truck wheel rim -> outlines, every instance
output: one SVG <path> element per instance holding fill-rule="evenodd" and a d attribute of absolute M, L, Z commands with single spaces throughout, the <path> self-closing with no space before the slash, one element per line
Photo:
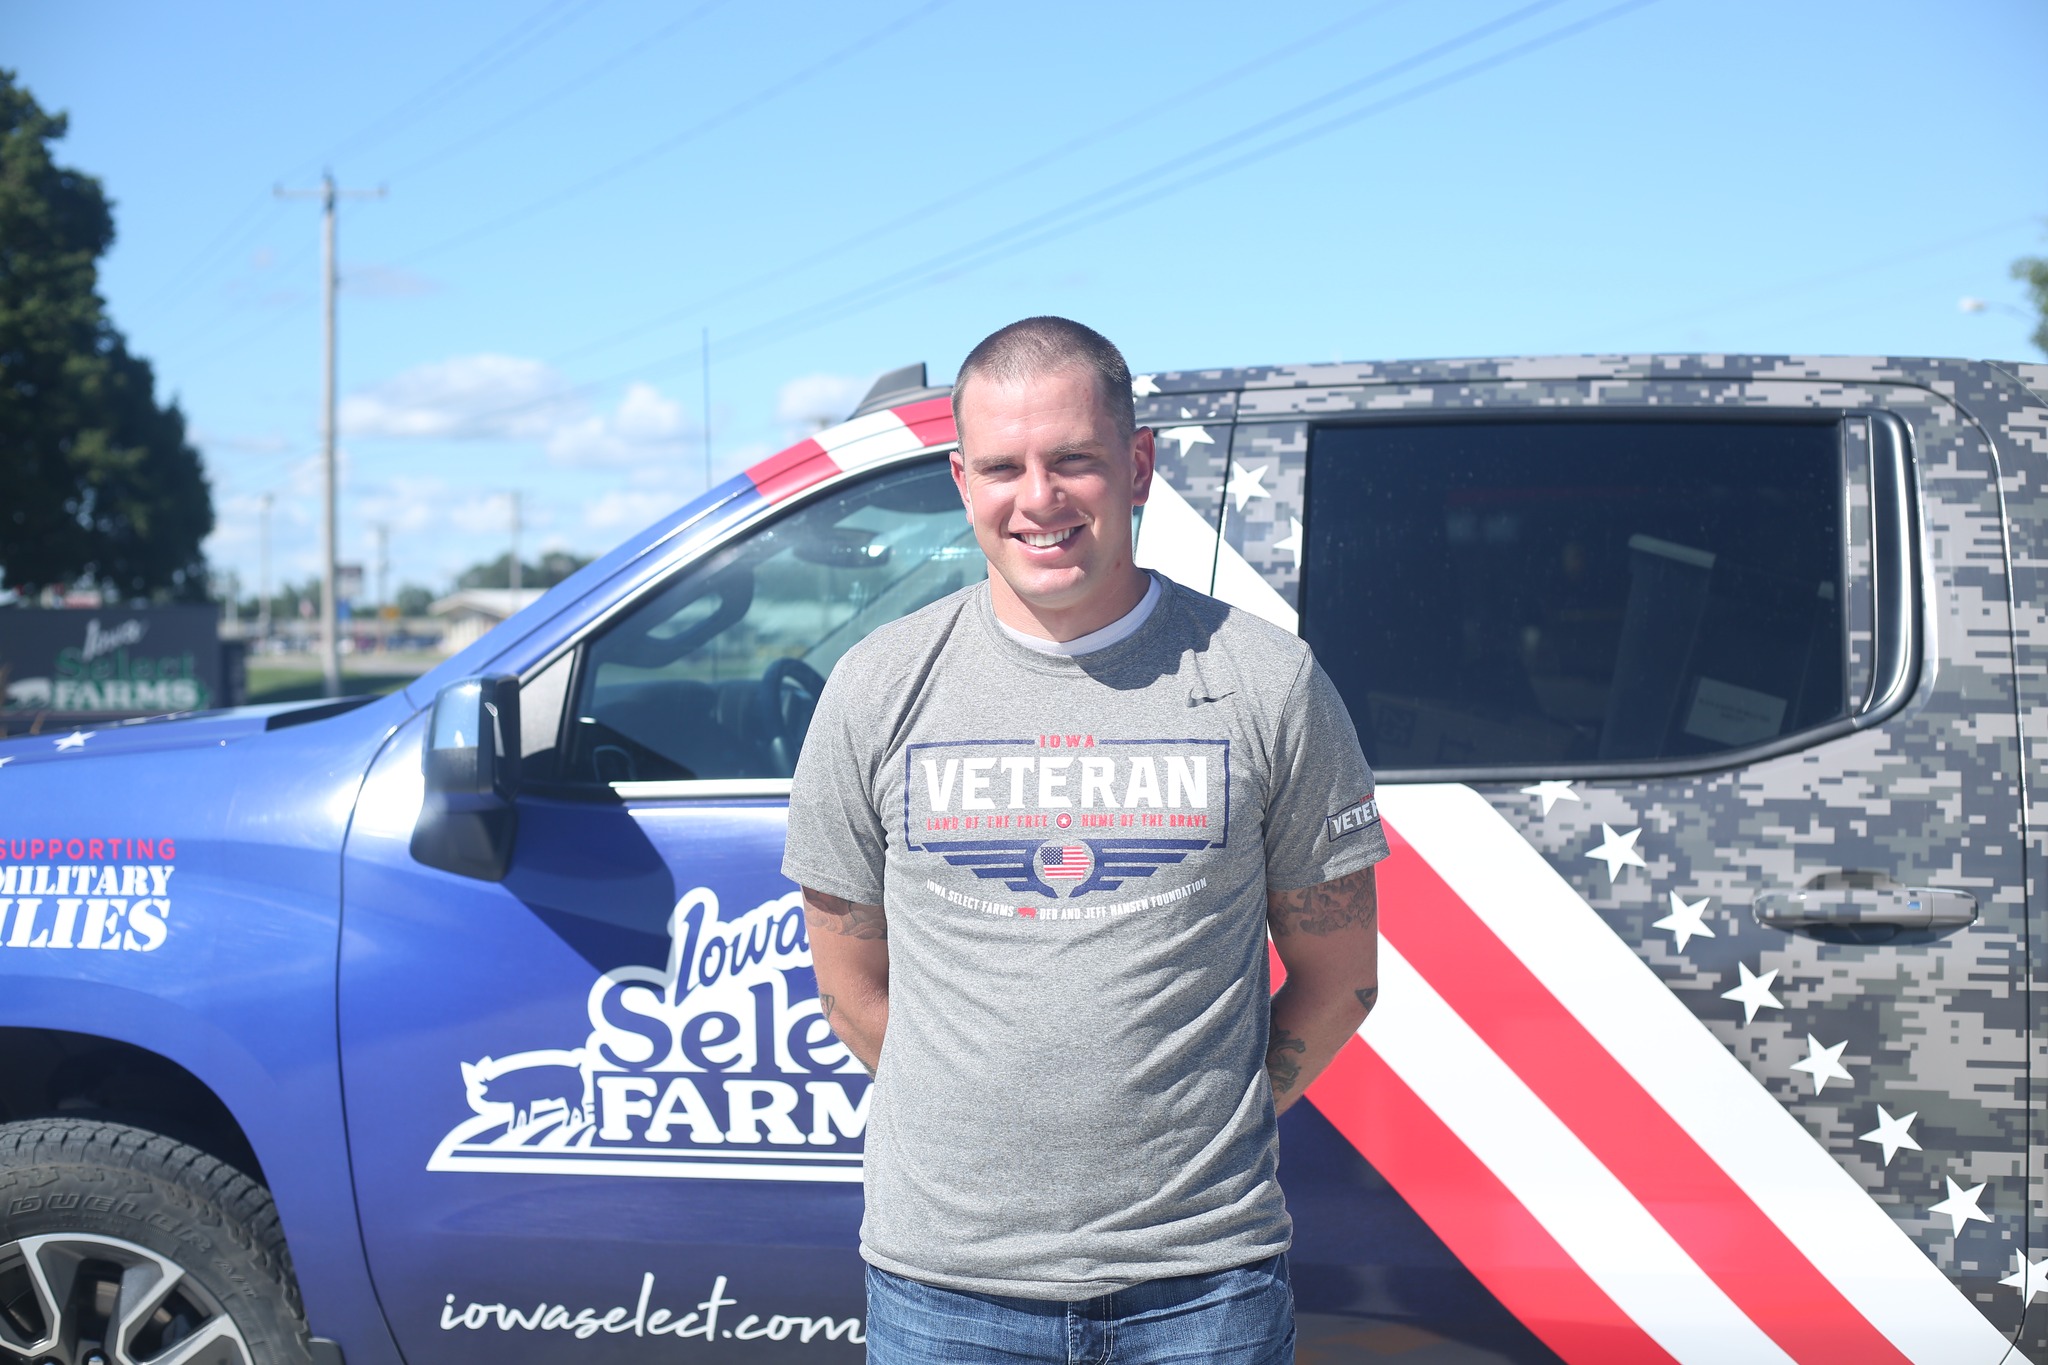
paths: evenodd
<path fill-rule="evenodd" d="M 114 1237 L 61 1233 L 28 1237 L 0 1245 L 0 1365 L 254 1365 L 243 1335 L 221 1305 L 175 1262 L 147 1248 Z"/>

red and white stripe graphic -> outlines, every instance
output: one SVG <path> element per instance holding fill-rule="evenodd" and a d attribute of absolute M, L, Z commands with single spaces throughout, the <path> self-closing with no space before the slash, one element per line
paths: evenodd
<path fill-rule="evenodd" d="M 834 475 L 956 439 L 949 398 L 935 398 L 869 414 L 829 428 L 754 465 L 745 472 L 761 494 L 772 502 L 778 502 Z"/>
<path fill-rule="evenodd" d="M 1085 876 L 1089 870 L 1088 850 L 1082 846 L 1064 846 L 1059 849 L 1059 858 L 1048 860 L 1044 868 L 1044 875 L 1050 879 L 1078 879 Z"/>
<path fill-rule="evenodd" d="M 1396 851 L 1380 870 L 1383 946 L 1381 1004 L 1308 1095 L 1486 1286 L 1561 1357 L 1577 1365 L 1635 1361 L 1994 1365 L 2010 1345 L 1839 1164 L 1723 1046 L 1500 813 L 1465 786 L 1382 788 L 1378 801 Z"/>

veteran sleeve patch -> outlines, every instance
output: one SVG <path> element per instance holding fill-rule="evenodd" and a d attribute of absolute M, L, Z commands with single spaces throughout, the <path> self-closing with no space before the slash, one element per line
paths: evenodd
<path fill-rule="evenodd" d="M 1367 797 L 1355 803 L 1329 815 L 1326 824 L 1326 837 L 1332 842 L 1365 829 L 1378 823 L 1380 818 L 1375 798 Z"/>

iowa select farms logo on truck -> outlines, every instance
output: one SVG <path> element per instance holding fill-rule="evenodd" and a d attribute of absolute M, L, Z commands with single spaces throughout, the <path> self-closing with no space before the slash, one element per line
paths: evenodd
<path fill-rule="evenodd" d="M 860 1180 L 860 1142 L 868 1115 L 868 1076 L 833 1036 L 816 999 L 800 894 L 794 892 L 722 921 L 716 894 L 701 886 L 681 898 L 670 921 L 670 952 L 664 967 L 626 966 L 597 977 L 587 1000 L 589 1031 L 579 1045 L 464 1061 L 460 1075 L 472 1114 L 446 1135 L 427 1164 L 429 1170 L 841 1181 Z"/>

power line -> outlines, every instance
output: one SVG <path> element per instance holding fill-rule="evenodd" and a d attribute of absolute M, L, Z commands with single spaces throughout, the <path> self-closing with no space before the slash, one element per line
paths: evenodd
<path fill-rule="evenodd" d="M 485 141 L 541 109 L 582 88 L 619 66 L 645 54 L 703 18 L 729 0 L 706 0 L 694 10 L 631 44 L 489 125 L 391 172 L 390 179 L 400 179 L 436 165 Z"/>
<path fill-rule="evenodd" d="M 434 83 L 337 143 L 324 162 L 329 165 L 343 152 L 376 143 L 466 86 L 491 73 L 561 27 L 581 17 L 598 0 L 583 0 L 579 7 L 551 28 L 531 31 L 577 0 L 550 0 Z M 276 213 L 261 215 L 262 207 L 277 208 L 274 196 L 264 196 L 242 210 L 158 291 L 147 298 L 148 307 L 183 299 L 218 265 L 233 256 L 276 218 Z M 309 172 L 322 162 L 298 165 L 288 179 Z"/>
<path fill-rule="evenodd" d="M 399 263 L 409 265 L 468 244 L 580 196 L 694 140 L 811 81 L 824 72 L 847 61 L 944 7 L 953 0 L 929 0 L 816 62 L 744 98 L 676 134 L 614 164 L 499 217 L 474 226 L 401 259 Z"/>
<path fill-rule="evenodd" d="M 225 244 L 213 253 L 213 259 L 203 268 L 196 268 L 174 283 L 184 286 L 158 296 L 158 306 L 167 307 L 173 303 L 181 303 L 215 271 L 230 263 L 278 221 L 275 213 L 258 219 L 240 233 L 223 235 L 214 239 Z M 202 323 L 179 334 L 171 344 L 182 344 L 241 314 L 245 305 L 231 302 L 226 307 L 211 315 Z M 305 258 L 305 249 L 297 249 L 279 262 L 281 266 L 296 265 Z"/>
<path fill-rule="evenodd" d="M 550 0 L 490 45 L 400 105 L 335 145 L 323 159 L 327 164 L 380 143 L 516 59 L 588 13 L 600 0 Z"/>
<path fill-rule="evenodd" d="M 1084 225 L 1158 198 L 1158 177 L 1195 164 L 1369 90 L 1561 4 L 1564 0 L 1534 0 L 1506 14 L 1462 31 L 1449 38 L 1206 143 L 1026 219 L 817 304 L 813 304 L 738 335 L 743 338 L 779 326 L 784 321 L 858 304 L 869 294 L 878 300 L 896 297 L 905 283 L 916 287 L 918 281 L 1036 233 L 1065 224 Z M 1102 210 L 1103 201 L 1122 196 L 1123 209 Z M 1072 215 L 1092 208 L 1098 210 L 1083 221 Z M 1197 178 L 1211 178 L 1215 170 L 1197 171 Z"/>
<path fill-rule="evenodd" d="M 1773 302 L 1788 296 L 1934 255 L 2008 231 L 2033 221 L 2031 214 L 1987 225 L 1959 235 L 1946 237 L 1872 259 L 1719 301 L 1702 308 L 1673 313 L 1625 324 L 1622 331 L 1686 323 L 1734 309 L 1765 302 Z"/>
<path fill-rule="evenodd" d="M 211 239 L 182 267 L 168 276 L 163 286 L 143 299 L 143 307 L 152 306 L 176 292 L 179 286 L 190 282 L 197 272 L 212 264 L 213 257 L 237 235 L 249 236 L 250 219 L 259 218 L 263 209 L 271 209 L 273 218 L 277 207 L 273 198 L 266 196 L 252 202 Z"/>
<path fill-rule="evenodd" d="M 929 221 L 938 214 L 1154 119 L 1176 104 L 1204 96 L 1411 1 L 1387 0 L 1380 4 L 1349 15 L 1242 64 L 1163 98 L 1148 100 L 1136 110 L 1112 122 L 1092 126 L 1088 132 L 806 256 L 554 357 L 556 365 L 604 349 L 701 313 L 706 309 L 785 279 L 908 226 Z"/>
<path fill-rule="evenodd" d="M 278 310 L 257 326 L 235 336 L 232 340 L 180 362 L 187 367 L 205 364 L 238 351 L 249 344 L 275 333 L 287 322 L 301 320 L 312 301 L 308 298 L 296 301 Z"/>
<path fill-rule="evenodd" d="M 174 335 L 165 345 L 166 349 L 184 346 L 207 335 L 222 325 L 246 316 L 252 304 L 248 301 L 234 300 L 198 324 Z M 274 271 L 279 278 L 285 277 L 310 258 L 312 247 L 303 244 L 293 248 L 264 268 L 268 272 Z M 291 299 L 287 304 L 288 309 L 295 310 L 304 306 L 305 299 Z"/>
<path fill-rule="evenodd" d="M 937 282 L 986 265 L 1152 203 L 1531 54 L 1655 1 L 1629 0 L 1423 82 L 1387 98 L 1280 137 L 1230 159 L 1162 182 L 1159 178 L 1356 95 L 1555 6 L 1563 0 L 1535 1 L 1222 137 L 1025 220 L 823 301 L 721 338 L 721 353 L 727 357 L 858 313 Z M 588 392 L 623 379 L 666 370 L 700 358 L 695 348 L 573 388 L 570 392 Z M 541 400 L 532 400 L 484 415 L 492 417 L 537 406 Z"/>
<path fill-rule="evenodd" d="M 1064 220 L 1047 222 L 1048 214 L 1027 222 L 1045 224 L 1027 236 L 1017 237 L 1026 224 L 986 238 L 979 258 L 970 254 L 977 247 L 962 248 L 817 305 L 811 305 L 721 340 L 726 353 L 770 342 L 853 315 L 935 283 L 984 266 L 1153 203 L 1463 81 L 1584 32 L 1656 0 L 1624 0 L 1620 4 L 1475 61 L 1376 102 L 1284 136 L 1232 158 L 1162 184 L 1140 183 L 1122 200 Z M 1100 200 L 1097 195 L 1062 206 L 1058 213 Z M 675 364 L 687 357 L 675 357 L 652 368 Z M 1122 183 L 1127 187 L 1144 178 L 1134 177 Z M 1527 8 L 1548 8 L 1546 3 Z"/>

